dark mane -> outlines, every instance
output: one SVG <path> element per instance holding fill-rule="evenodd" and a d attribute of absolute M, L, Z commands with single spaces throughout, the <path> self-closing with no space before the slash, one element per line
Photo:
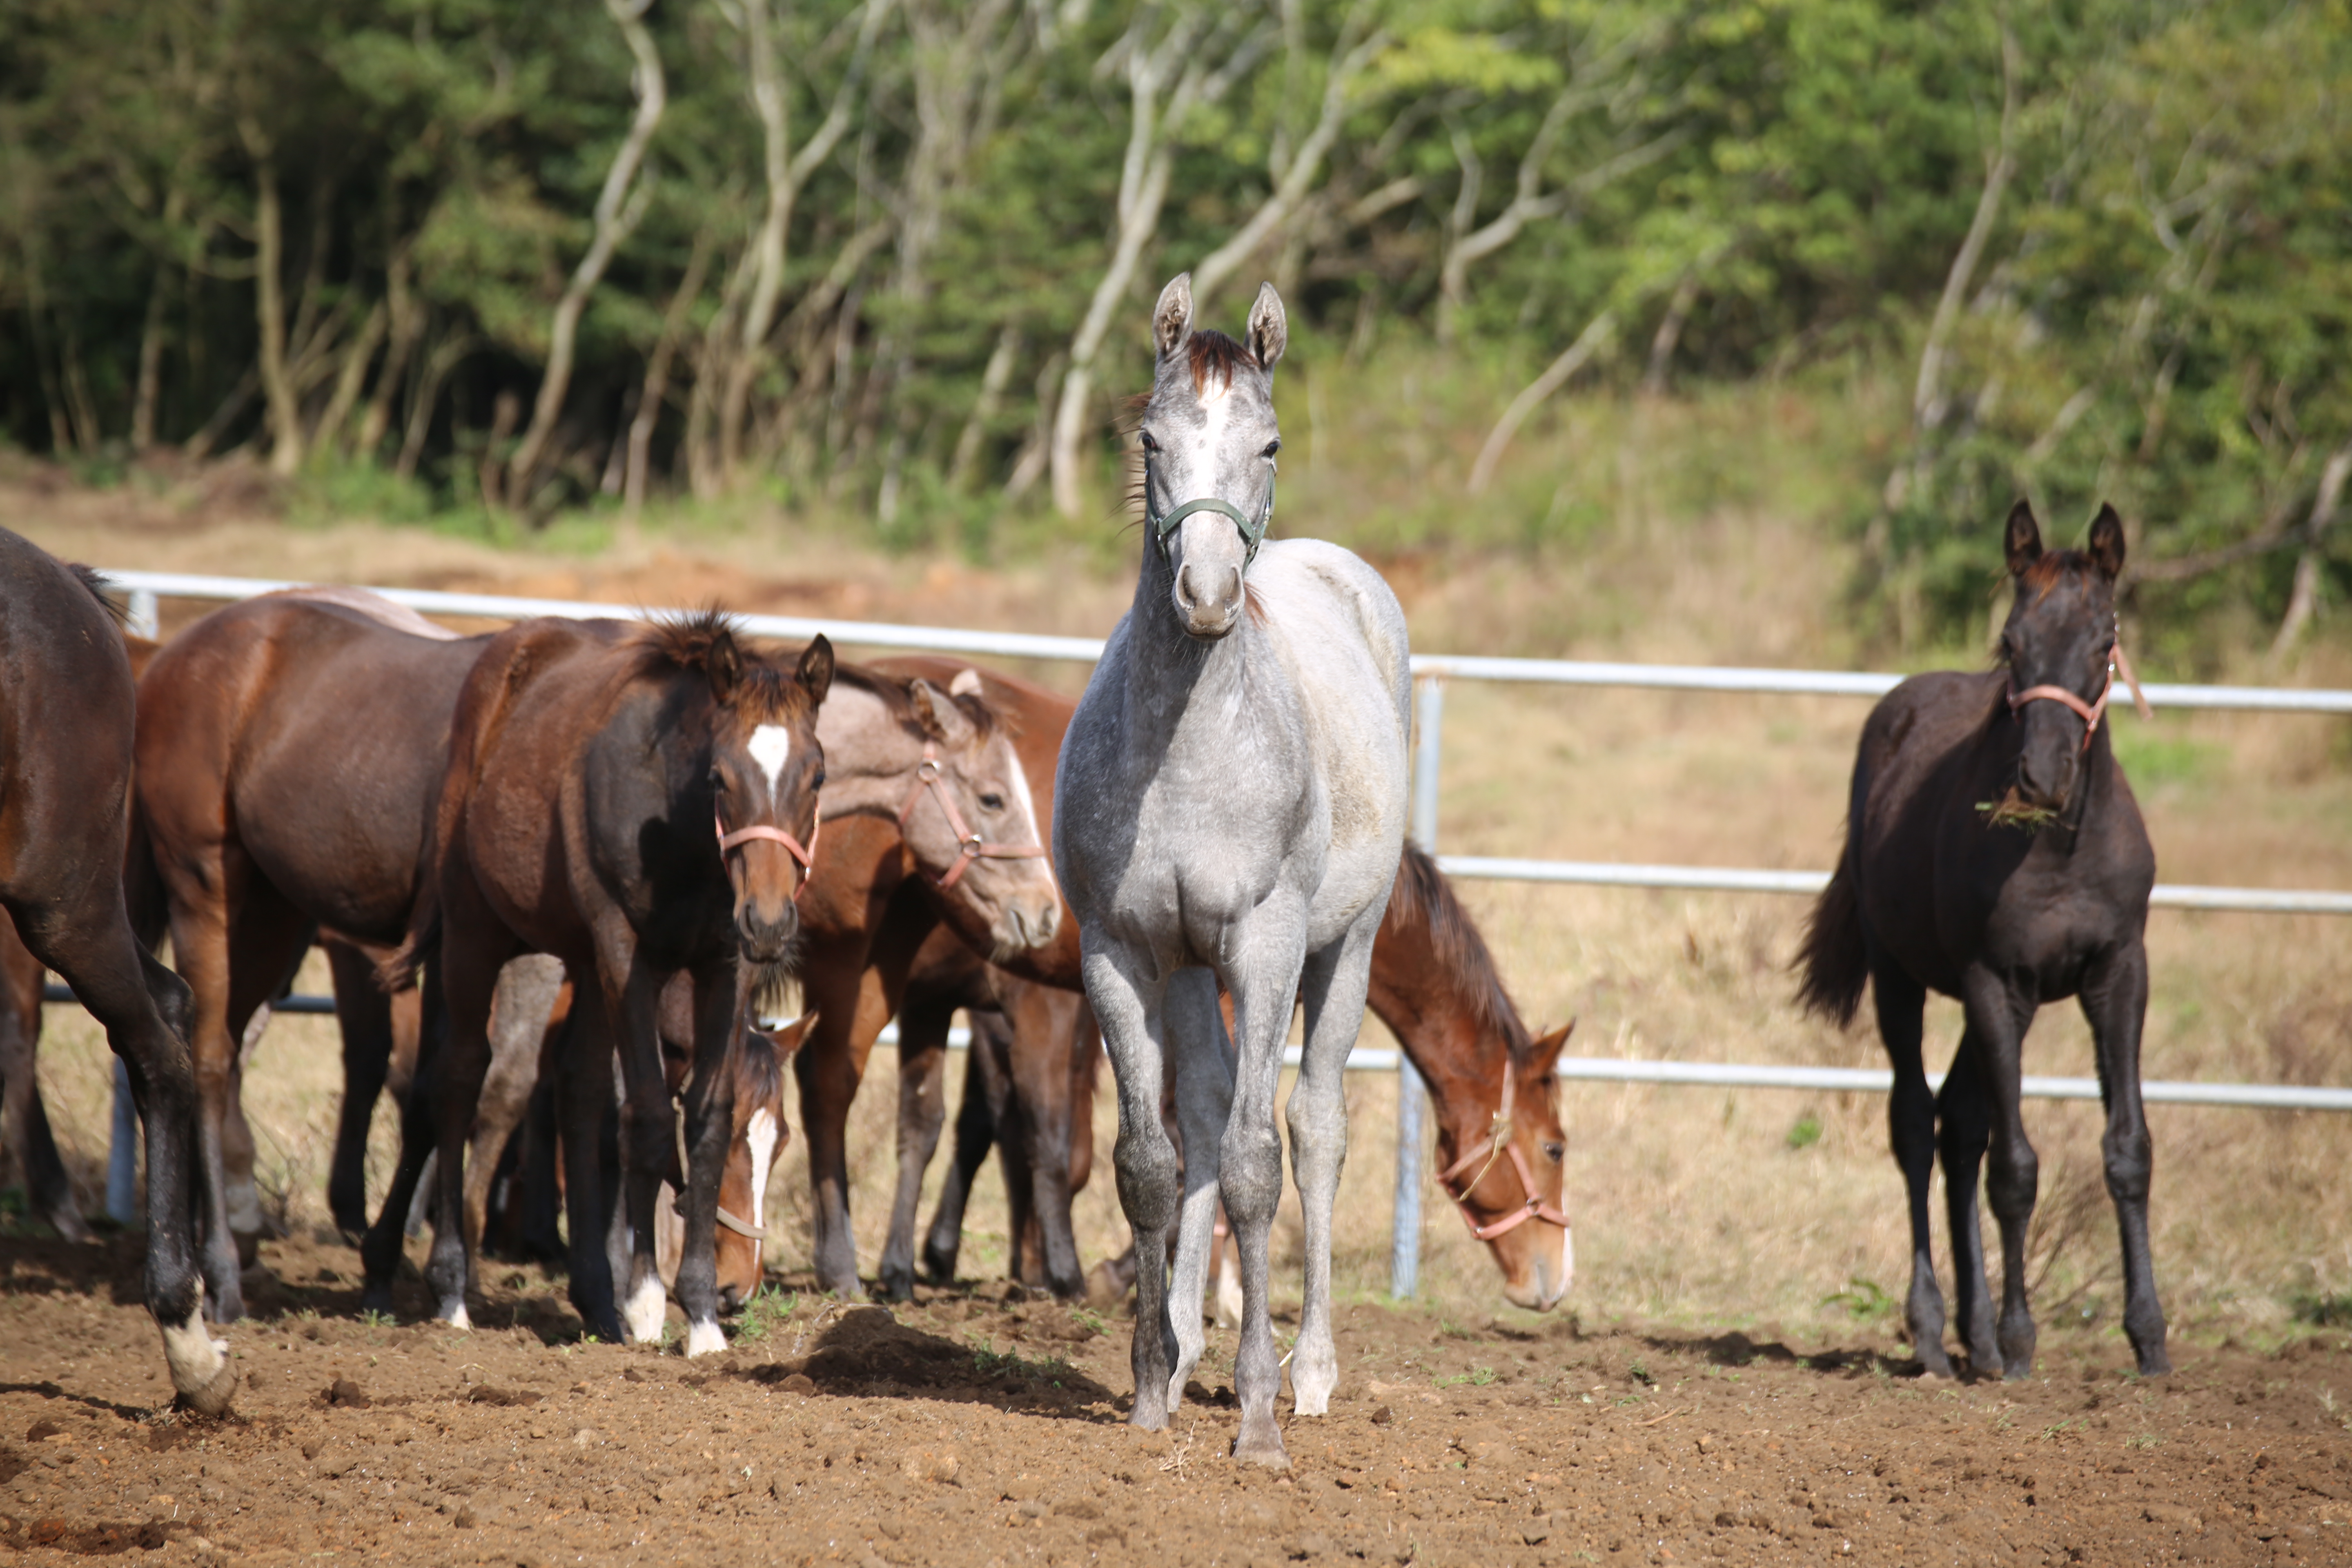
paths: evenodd
<path fill-rule="evenodd" d="M 641 672 L 653 675 L 675 672 L 708 672 L 715 649 L 723 643 L 731 643 L 738 656 L 740 672 L 732 705 L 751 720 L 786 715 L 806 700 L 806 692 L 791 672 L 779 668 L 744 637 L 736 617 L 713 605 L 689 614 L 646 622 L 633 636 L 643 657 Z"/>
<path fill-rule="evenodd" d="M 1444 970 L 1457 978 L 1478 1025 L 1506 1039 L 1513 1064 L 1523 1060 L 1531 1044 L 1530 1034 L 1504 986 L 1489 948 L 1450 883 L 1429 855 L 1408 841 L 1404 847 L 1388 913 L 1390 920 L 1423 924 Z"/>
<path fill-rule="evenodd" d="M 1255 359 L 1242 343 L 1217 330 L 1202 328 L 1192 332 L 1187 345 L 1191 372 L 1196 392 L 1205 392 L 1212 375 L 1222 384 L 1230 385 L 1240 366 L 1255 364 Z"/>
<path fill-rule="evenodd" d="M 116 603 L 106 595 L 108 582 L 104 575 L 96 569 L 81 563 L 66 563 L 66 569 L 83 587 L 117 625 L 127 625 L 128 610 L 126 605 Z"/>
<path fill-rule="evenodd" d="M 782 1054 L 765 1033 L 749 1030 L 736 1058 L 735 1088 L 738 1103 L 755 1107 L 772 1102 L 781 1094 Z"/>

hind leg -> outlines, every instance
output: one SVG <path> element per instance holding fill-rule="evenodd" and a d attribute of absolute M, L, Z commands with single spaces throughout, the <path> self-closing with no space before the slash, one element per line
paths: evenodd
<path fill-rule="evenodd" d="M 1092 1110 L 1076 1102 L 1071 1058 L 1076 1048 L 1082 1001 L 1073 994 L 1022 981 L 1008 989 L 1006 1017 L 1010 1037 L 1009 1059 L 1025 1146 L 1029 1203 L 1044 1282 L 1060 1299 L 1070 1300 L 1084 1292 L 1084 1277 L 1077 1255 L 1072 1215 L 1074 1142 L 1077 1119 Z"/>
<path fill-rule="evenodd" d="M 394 1046 L 392 1000 L 377 984 L 371 957 L 342 942 L 323 942 L 331 970 L 341 1032 L 344 1085 L 328 1188 L 329 1207 L 336 1226 L 348 1237 L 360 1236 L 366 1230 L 365 1174 L 366 1149 L 376 1103 L 387 1082 Z"/>
<path fill-rule="evenodd" d="M 1958 1339 L 1968 1347 L 1972 1373 L 1980 1375 L 1998 1375 L 2004 1362 L 1995 1337 L 1991 1302 L 1987 1288 L 1978 1201 L 1979 1170 L 1991 1129 L 1991 1107 L 1979 1038 L 1971 1029 L 1965 1033 L 1950 1073 L 1937 1099 L 1939 1146 L 1946 1187 L 1948 1221 L 1954 1268 L 1954 1324 Z"/>
<path fill-rule="evenodd" d="M 878 1273 L 879 1294 L 887 1300 L 906 1300 L 912 1297 L 915 1269 L 914 1256 L 921 1181 L 936 1152 L 945 1120 L 945 1081 L 948 1037 L 955 1001 L 909 990 L 899 1015 L 899 1093 L 898 1128 L 898 1169 L 889 1230 Z"/>
<path fill-rule="evenodd" d="M 16 1150 L 32 1216 L 53 1226 L 67 1241 L 89 1241 L 92 1236 L 74 1200 L 69 1176 L 58 1153 L 39 1090 L 37 1069 L 45 970 L 17 939 L 12 922 L 0 914 L 0 1150 Z"/>
<path fill-rule="evenodd" d="M 1945 1321 L 1944 1301 L 1936 1281 L 1931 1247 L 1929 1190 L 1936 1156 L 1936 1101 L 1927 1081 L 1921 1051 L 1925 990 L 1891 964 L 1880 964 L 1873 969 L 1872 987 L 1878 1028 L 1894 1073 L 1889 1105 L 1891 1143 L 1906 1184 L 1912 1242 L 1912 1275 L 1906 1300 L 1906 1315 L 1915 1349 L 1927 1375 L 1949 1377 L 1954 1373 L 1942 1342 Z"/>
<path fill-rule="evenodd" d="M 2136 940 L 2095 963 L 2085 979 L 2080 1003 L 2095 1034 L 2106 1124 L 2101 1142 L 2105 1180 L 2116 1214 L 2126 1290 L 2124 1324 L 2142 1376 L 2160 1376 L 2171 1371 L 2166 1342 L 2167 1327 L 2153 1273 L 2147 1213 L 2152 1171 L 2152 1149 L 2141 1094 L 2139 1047 L 2147 989 L 2145 949 Z"/>
<path fill-rule="evenodd" d="M 958 1267 L 964 1215 L 971 1187 L 994 1145 L 1003 1108 L 1004 1086 L 989 1046 L 989 1037 L 975 1017 L 949 1165 L 924 1247 L 924 1270 L 936 1284 L 953 1284 Z"/>
<path fill-rule="evenodd" d="M 541 1053 L 549 1018 L 565 980 L 562 961 L 543 954 L 522 954 L 509 961 L 499 971 L 491 1003 L 488 1063 L 479 1095 L 464 1184 L 465 1233 L 474 1238 L 478 1249 L 485 1235 L 490 1191 L 512 1133 L 527 1111 L 538 1081 Z"/>
<path fill-rule="evenodd" d="M 1333 1338 L 1330 1262 L 1333 1217 L 1346 1146 L 1345 1064 L 1360 1033 L 1369 986 L 1371 949 L 1385 910 L 1385 901 L 1367 909 L 1342 940 L 1309 959 L 1303 978 L 1307 1033 L 1300 1073 L 1286 1108 L 1294 1170 L 1300 1194 L 1305 1234 L 1305 1285 L 1301 1325 L 1289 1366 L 1297 1415 L 1326 1415 L 1337 1381 L 1336 1344 Z"/>

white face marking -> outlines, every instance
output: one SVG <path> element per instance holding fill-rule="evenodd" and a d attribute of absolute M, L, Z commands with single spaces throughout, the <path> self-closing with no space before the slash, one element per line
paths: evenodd
<path fill-rule="evenodd" d="M 1043 842 L 1030 784 L 1024 769 L 1019 765 L 1017 759 L 1011 772 L 1013 794 L 1020 813 L 1022 827 L 1026 830 L 1026 837 L 1022 842 Z M 1049 885 L 1055 885 L 1051 859 L 1049 856 L 1023 863 L 1041 868 Z"/>
<path fill-rule="evenodd" d="M 781 1132 L 775 1114 L 764 1106 L 754 1111 L 749 1121 L 745 1134 L 751 1156 L 752 1175 L 750 1221 L 754 1228 L 763 1228 L 764 1194 Z"/>
<path fill-rule="evenodd" d="M 625 1325 L 633 1343 L 658 1342 L 667 1304 L 665 1289 L 657 1273 L 649 1271 L 630 1294 L 624 1310 Z"/>
<path fill-rule="evenodd" d="M 1564 1297 L 1572 1286 L 1574 1272 L 1574 1253 L 1572 1240 L 1572 1230 L 1563 1226 L 1561 1242 L 1561 1268 L 1557 1299 Z"/>
<path fill-rule="evenodd" d="M 1204 388 L 1198 394 L 1198 403 L 1202 417 L 1195 440 L 1196 472 L 1212 479 L 1216 473 L 1225 427 L 1233 406 L 1231 382 L 1221 382 Z"/>
<path fill-rule="evenodd" d="M 788 730 L 780 725 L 760 725 L 754 731 L 745 749 L 765 772 L 772 803 L 775 802 L 779 776 L 791 751 L 792 738 Z"/>

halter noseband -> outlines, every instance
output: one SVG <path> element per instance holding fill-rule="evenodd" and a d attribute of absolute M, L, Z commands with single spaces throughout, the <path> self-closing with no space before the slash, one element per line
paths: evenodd
<path fill-rule="evenodd" d="M 728 851 L 754 838 L 772 841 L 782 845 L 802 868 L 802 873 L 791 901 L 796 906 L 813 876 L 813 857 L 821 831 L 821 817 L 814 824 L 808 845 L 804 848 L 797 839 L 782 828 L 766 825 L 753 825 L 730 832 L 726 829 L 714 803 L 714 828 L 723 862 Z"/>
<path fill-rule="evenodd" d="M 2037 685 L 2021 691 L 2014 688 L 2012 673 L 2006 700 L 2012 714 L 2035 700 L 2055 700 L 2081 716 L 2087 725 L 2082 749 L 2087 751 L 2107 707 L 2118 671 L 2131 689 L 2137 712 L 2145 720 L 2153 714 L 2129 661 L 2118 641 L 2111 645 L 2105 685 L 2095 703 L 2086 702 L 2071 690 L 2054 684 Z"/>
<path fill-rule="evenodd" d="M 1511 1138 L 1516 1072 L 1507 1060 L 1502 1100 L 1492 1121 L 1489 1138 L 1483 1147 L 1475 1147 L 1436 1178 L 1456 1204 L 1474 1238 L 1483 1242 L 1500 1237 L 1530 1219 L 1539 1219 L 1566 1230 L 1571 1228 L 1569 1215 L 1539 1196 L 1527 1161 Z M 1498 1220 L 1482 1226 L 1473 1213 L 1468 1198 L 1497 1158 L 1506 1154 L 1519 1176 L 1525 1202 Z M 1456 1190 L 1454 1179 L 1483 1155 L 1486 1159 L 1476 1173 Z"/>
<path fill-rule="evenodd" d="M 1213 511 L 1225 515 L 1234 522 L 1246 546 L 1244 572 L 1255 560 L 1270 523 L 1275 505 L 1275 481 L 1269 472 L 1265 504 L 1254 521 L 1223 498 L 1211 497 L 1191 500 L 1164 513 L 1160 510 L 1152 493 L 1150 453 L 1145 458 L 1145 517 L 1163 560 L 1168 556 L 1170 536 L 1185 519 L 1197 512 Z"/>
<path fill-rule="evenodd" d="M 974 859 L 1043 858 L 1049 853 L 1043 845 L 1027 847 L 985 842 L 979 834 L 970 831 L 942 776 L 934 743 L 926 742 L 922 760 L 916 770 L 915 782 L 898 817 L 902 832 L 928 789 L 936 795 L 949 825 L 959 844 L 959 855 L 953 866 L 937 879 L 940 890 L 951 889 Z"/>

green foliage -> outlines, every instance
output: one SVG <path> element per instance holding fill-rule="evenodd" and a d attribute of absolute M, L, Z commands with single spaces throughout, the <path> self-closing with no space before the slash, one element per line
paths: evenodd
<path fill-rule="evenodd" d="M 1808 1112 L 1801 1116 L 1786 1134 L 1785 1142 L 1791 1151 L 1800 1151 L 1812 1146 L 1821 1141 L 1823 1131 L 1822 1124 L 1814 1114 Z"/>
<path fill-rule="evenodd" d="M 1856 1276 L 1850 1279 L 1847 1289 L 1823 1298 L 1822 1306 L 1841 1308 L 1856 1321 L 1867 1323 L 1889 1322 L 1898 1315 L 1902 1303 L 1874 1281 Z"/>
<path fill-rule="evenodd" d="M 646 13 L 667 104 L 609 229 L 532 493 L 481 500 L 529 421 L 643 88 L 622 30 L 594 0 L 0 0 L 0 439 L 116 476 L 137 442 L 306 448 L 298 510 L 460 514 L 457 528 L 525 530 L 618 501 L 628 426 L 652 391 L 646 490 L 709 506 L 733 493 L 873 516 L 884 544 L 994 557 L 1098 534 L 1120 486 L 1117 401 L 1150 372 L 1140 318 L 1160 279 L 1216 252 L 1284 185 L 1333 92 L 1335 120 L 1288 214 L 1203 302 L 1203 319 L 1230 326 L 1259 277 L 1276 279 L 1293 312 L 1285 424 L 1298 429 L 1308 381 L 1369 470 L 1349 482 L 1286 456 L 1286 506 L 1343 518 L 1372 549 L 1574 547 L 1622 506 L 1611 464 L 1507 454 L 1475 506 L 1456 432 L 1488 428 L 1520 387 L 1605 315 L 1589 376 L 1616 394 L 1674 390 L 1685 417 L 1672 460 L 1652 463 L 1650 507 L 1669 514 L 1744 504 L 1780 478 L 1863 534 L 1862 622 L 1916 650 L 1972 638 L 2007 502 L 2027 493 L 2061 541 L 2104 499 L 2129 521 L 2141 646 L 2187 662 L 2213 616 L 2274 619 L 2305 556 L 2326 597 L 2352 591 L 2352 527 L 2322 534 L 2312 510 L 2331 455 L 2351 450 L 2352 0 L 1904 5 L 1886 0 L 1307 0 L 1204 9 L 1188 99 L 1171 78 L 1139 120 L 1128 63 L 1188 13 L 1171 8 L 685 0 Z M 1167 190 L 1090 370 L 1080 511 L 1050 511 L 1043 473 L 1064 377 L 1117 246 L 1121 188 L 1156 166 Z M 1889 414 L 1792 437 L 1753 418 L 1759 397 L 1810 374 Z M 263 366 L 265 213 L 274 198 L 289 434 L 254 382 Z M 1648 398 L 1620 397 L 1582 444 L 1603 455 L 1657 438 Z M 1956 268 L 1994 168 L 2009 172 L 1968 267 Z M 772 37 L 777 70 L 761 89 L 752 21 Z"/>

